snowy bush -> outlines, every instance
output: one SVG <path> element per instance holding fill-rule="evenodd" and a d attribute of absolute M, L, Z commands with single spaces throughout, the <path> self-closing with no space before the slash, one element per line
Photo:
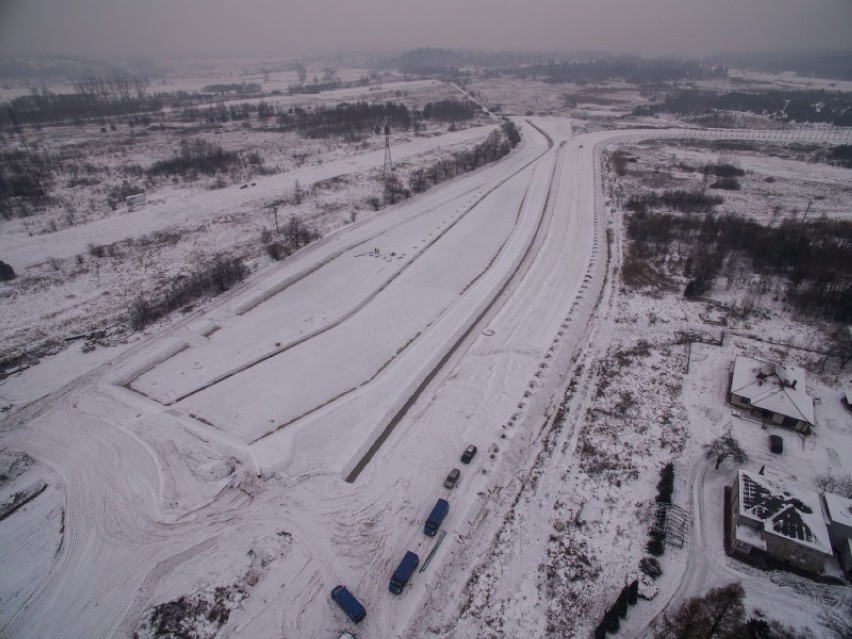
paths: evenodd
<path fill-rule="evenodd" d="M 139 627 L 133 635 L 134 639 L 213 639 L 227 622 L 231 612 L 245 597 L 244 591 L 237 586 L 227 587 L 219 586 L 152 607 L 144 612 Z"/>
<path fill-rule="evenodd" d="M 658 560 L 654 557 L 645 557 L 640 560 L 639 567 L 642 572 L 653 579 L 656 579 L 662 575 L 662 570 Z"/>

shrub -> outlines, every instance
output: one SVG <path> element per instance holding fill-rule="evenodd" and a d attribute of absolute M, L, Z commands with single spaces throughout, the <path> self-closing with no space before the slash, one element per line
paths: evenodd
<path fill-rule="evenodd" d="M 628 611 L 628 588 L 629 587 L 625 586 L 620 593 L 618 598 L 615 603 L 614 608 L 618 614 L 620 618 L 624 619 L 627 615 Z"/>
<path fill-rule="evenodd" d="M 288 257 L 291 253 L 290 248 L 279 242 L 274 242 L 266 245 L 266 252 L 274 261 L 279 261 Z"/>
<path fill-rule="evenodd" d="M 123 203 L 127 197 L 138 194 L 143 193 L 144 189 L 139 186 L 134 185 L 130 183 L 125 178 L 121 184 L 108 189 L 107 194 L 107 203 L 111 210 L 115 210 L 119 204 Z"/>
<path fill-rule="evenodd" d="M 673 491 L 674 473 L 674 469 L 673 464 L 670 462 L 665 465 L 660 474 L 660 479 L 657 486 L 658 494 L 656 498 L 656 502 L 670 503 Z"/>
<path fill-rule="evenodd" d="M 9 281 L 15 278 L 16 274 L 12 266 L 0 260 L 0 281 Z"/>
<path fill-rule="evenodd" d="M 738 180 L 732 177 L 724 177 L 726 178 L 721 178 L 712 184 L 711 183 L 710 188 L 716 189 L 731 190 L 740 190 L 741 186 Z"/>
<path fill-rule="evenodd" d="M 650 538 L 646 545 L 646 549 L 652 556 L 658 557 L 664 554 L 664 545 L 663 540 L 659 537 L 654 537 Z"/>
<path fill-rule="evenodd" d="M 653 579 L 656 579 L 661 576 L 663 572 L 658 560 L 654 557 L 645 557 L 640 560 L 639 567 L 642 572 Z"/>
<path fill-rule="evenodd" d="M 639 583 L 637 579 L 634 579 L 627 587 L 627 600 L 629 605 L 635 605 L 638 601 L 638 591 Z"/>
<path fill-rule="evenodd" d="M 841 146 L 832 147 L 828 155 L 829 163 L 837 164 L 846 168 L 852 168 L 852 145 L 839 145 Z"/>
<path fill-rule="evenodd" d="M 201 138 L 181 140 L 178 154 L 170 159 L 157 161 L 150 168 L 148 172 L 152 175 L 182 175 L 201 173 L 211 177 L 220 171 L 224 171 L 240 161 L 238 155 L 232 152 L 227 152 L 221 147 L 212 144 Z"/>
<path fill-rule="evenodd" d="M 708 165 L 704 167 L 706 172 L 720 178 L 728 178 L 741 177 L 745 175 L 745 170 L 728 163 L 723 164 Z"/>
<path fill-rule="evenodd" d="M 150 299 L 139 296 L 129 309 L 131 326 L 134 330 L 138 330 L 179 308 L 183 307 L 197 299 L 211 293 L 217 294 L 225 291 L 235 283 L 244 279 L 249 271 L 239 259 L 218 256 L 187 276 L 178 278 L 156 299 Z"/>
<path fill-rule="evenodd" d="M 521 141 L 521 137 L 519 132 L 517 128 L 513 122 L 507 119 L 502 126 L 502 129 L 510 145 L 514 147 Z"/>
<path fill-rule="evenodd" d="M 614 606 L 605 612 L 603 623 L 607 632 L 612 633 L 618 632 L 620 628 L 620 622 L 618 613 Z"/>

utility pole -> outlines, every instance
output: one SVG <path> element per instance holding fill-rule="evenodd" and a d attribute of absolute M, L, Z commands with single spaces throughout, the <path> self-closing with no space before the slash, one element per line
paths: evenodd
<path fill-rule="evenodd" d="M 390 149 L 390 128 L 386 120 L 384 127 L 385 145 L 385 151 L 383 171 L 383 177 L 386 179 L 392 176 L 393 172 L 393 166 Z"/>

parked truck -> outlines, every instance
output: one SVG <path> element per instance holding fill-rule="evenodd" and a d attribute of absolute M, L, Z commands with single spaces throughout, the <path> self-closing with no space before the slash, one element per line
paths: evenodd
<path fill-rule="evenodd" d="M 449 503 L 444 499 L 438 499 L 435 505 L 425 523 L 424 528 L 424 533 L 428 536 L 435 536 L 442 523 L 449 511 Z"/>

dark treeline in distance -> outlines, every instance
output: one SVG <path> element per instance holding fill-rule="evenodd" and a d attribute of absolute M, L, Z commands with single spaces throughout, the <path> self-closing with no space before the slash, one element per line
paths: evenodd
<path fill-rule="evenodd" d="M 746 112 L 770 117 L 778 121 L 789 122 L 829 123 L 838 126 L 852 126 L 852 93 L 820 90 L 796 91 L 737 92 L 720 93 L 689 89 L 672 92 L 660 104 L 636 107 L 633 111 L 634 115 L 652 115 L 663 112 L 680 115 L 702 115 L 718 111 Z"/>
<path fill-rule="evenodd" d="M 840 51 L 801 51 L 757 52 L 714 56 L 713 60 L 718 63 L 739 69 L 747 69 L 764 71 L 772 73 L 787 72 L 793 72 L 800 76 L 847 80 L 852 80 L 852 50 Z"/>
<path fill-rule="evenodd" d="M 16 97 L 2 105 L 0 109 L 0 127 L 24 125 L 36 125 L 73 122 L 93 118 L 101 118 L 159 111 L 164 107 L 164 95 L 148 93 L 149 81 L 145 78 L 118 77 L 114 78 L 89 78 L 73 82 L 75 92 L 71 94 L 58 94 L 45 89 L 33 89 L 29 95 Z"/>
<path fill-rule="evenodd" d="M 396 58 L 394 62 L 399 70 L 410 75 L 455 78 L 469 74 L 462 69 L 477 68 L 477 74 L 487 77 L 511 76 L 529 79 L 538 79 L 553 83 L 584 83 L 617 80 L 642 85 L 668 82 L 723 78 L 727 78 L 727 67 L 703 62 L 668 58 L 647 58 L 625 55 L 615 56 L 602 53 L 564 55 L 500 52 L 489 53 L 426 48 L 410 51 Z"/>
<path fill-rule="evenodd" d="M 479 107 L 474 103 L 470 101 L 446 100 L 427 103 L 422 110 L 422 115 L 423 119 L 447 122 L 454 122 L 472 119 L 479 110 Z"/>
<path fill-rule="evenodd" d="M 201 88 L 201 93 L 215 93 L 222 94 L 233 93 L 242 95 L 249 94 L 260 93 L 262 89 L 261 85 L 256 83 L 250 83 L 242 82 L 240 83 L 223 83 L 206 85 Z"/>
<path fill-rule="evenodd" d="M 388 102 L 383 104 L 359 101 L 354 103 L 342 103 L 332 107 L 321 106 L 310 111 L 296 107 L 290 112 L 281 112 L 276 116 L 279 127 L 286 130 L 294 130 L 307 137 L 320 138 L 335 136 L 352 136 L 370 131 L 382 126 L 386 123 L 394 129 L 408 130 L 411 125 L 411 114 L 406 105 Z"/>
<path fill-rule="evenodd" d="M 554 61 L 512 69 L 504 69 L 499 72 L 525 78 L 539 79 L 552 83 L 573 83 L 582 84 L 596 82 L 618 80 L 637 85 L 656 84 L 667 82 L 701 80 L 727 77 L 727 68 L 698 62 L 673 59 L 647 59 L 631 56 L 621 56 L 614 59 L 592 60 L 572 60 Z"/>

